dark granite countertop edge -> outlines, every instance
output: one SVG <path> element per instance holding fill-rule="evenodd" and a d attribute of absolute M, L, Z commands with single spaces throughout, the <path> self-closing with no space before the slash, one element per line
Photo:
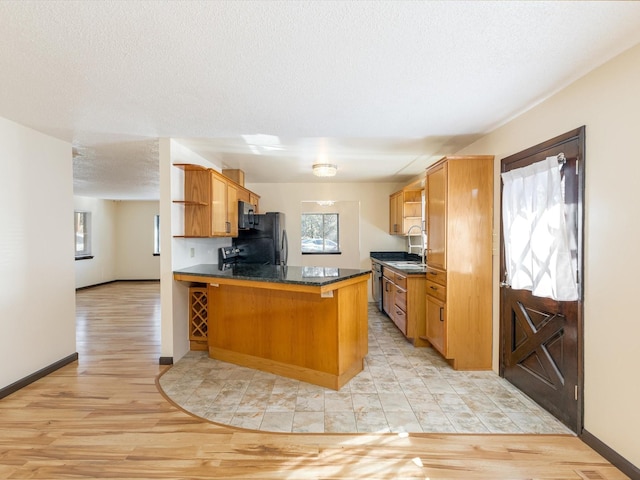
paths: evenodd
<path fill-rule="evenodd" d="M 361 276 L 370 275 L 372 270 L 361 270 L 345 275 L 341 275 L 337 277 L 312 277 L 308 280 L 291 279 L 277 278 L 261 276 L 240 275 L 222 271 L 218 272 L 214 271 L 204 272 L 206 271 L 193 271 L 193 267 L 187 267 L 184 269 L 173 270 L 173 274 L 198 277 L 205 277 L 215 279 L 224 279 L 285 284 L 294 285 L 313 286 L 322 287 Z M 348 270 L 358 270 L 356 269 L 345 269 Z"/>
<path fill-rule="evenodd" d="M 370 258 L 384 265 L 388 268 L 401 272 L 407 275 L 422 275 L 426 274 L 426 267 L 421 267 L 417 268 L 413 267 L 407 267 L 405 268 L 388 264 L 387 262 L 398 261 L 420 261 L 421 257 L 416 254 L 412 254 L 402 251 L 394 251 L 388 252 L 380 251 L 372 252 L 370 254 Z"/>

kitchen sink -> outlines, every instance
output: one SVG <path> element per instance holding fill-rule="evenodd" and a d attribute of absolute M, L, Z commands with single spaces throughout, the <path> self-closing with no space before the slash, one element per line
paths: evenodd
<path fill-rule="evenodd" d="M 426 267 L 426 264 L 421 263 L 418 261 L 388 261 L 387 264 L 394 267 L 401 268 L 419 268 Z"/>

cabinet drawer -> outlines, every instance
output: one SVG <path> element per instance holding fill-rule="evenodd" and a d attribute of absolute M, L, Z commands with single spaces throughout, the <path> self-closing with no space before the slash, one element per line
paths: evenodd
<path fill-rule="evenodd" d="M 401 309 L 406 312 L 406 303 L 407 305 L 406 298 L 406 290 L 401 289 L 397 287 L 394 298 L 395 302 L 395 305 Z"/>
<path fill-rule="evenodd" d="M 427 266 L 427 272 L 426 276 L 428 281 L 434 282 L 443 286 L 446 286 L 446 271 L 438 270 Z"/>
<path fill-rule="evenodd" d="M 407 320 L 405 311 L 404 311 L 396 305 L 394 308 L 394 313 L 392 317 L 393 321 L 403 334 L 406 335 L 407 331 Z"/>
<path fill-rule="evenodd" d="M 426 283 L 426 289 L 427 295 L 434 297 L 442 301 L 446 301 L 446 287 L 443 286 L 431 281 L 427 280 Z"/>
<path fill-rule="evenodd" d="M 396 272 L 395 275 L 395 281 L 396 285 L 402 289 L 406 290 L 407 286 L 407 277 Z"/>

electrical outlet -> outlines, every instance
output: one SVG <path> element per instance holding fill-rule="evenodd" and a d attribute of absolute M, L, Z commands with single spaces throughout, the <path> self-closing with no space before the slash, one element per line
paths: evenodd
<path fill-rule="evenodd" d="M 195 248 L 191 247 L 190 250 L 190 256 L 192 259 L 195 255 Z"/>

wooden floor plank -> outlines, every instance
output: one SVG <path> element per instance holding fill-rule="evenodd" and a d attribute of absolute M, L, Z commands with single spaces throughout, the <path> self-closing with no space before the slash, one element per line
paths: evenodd
<path fill-rule="evenodd" d="M 156 385 L 157 378 L 167 367 L 159 366 L 159 284 L 144 282 L 121 282 L 79 291 L 77 299 L 79 361 L 65 367 L 0 401 L 0 478 L 17 479 L 114 478 L 161 479 L 191 478 L 276 479 L 401 479 L 512 479 L 516 478 L 567 479 L 596 478 L 614 480 L 627 478 L 577 438 L 559 435 L 518 435 L 366 434 L 275 434 L 237 429 L 205 422 L 178 409 L 161 394 Z"/>

